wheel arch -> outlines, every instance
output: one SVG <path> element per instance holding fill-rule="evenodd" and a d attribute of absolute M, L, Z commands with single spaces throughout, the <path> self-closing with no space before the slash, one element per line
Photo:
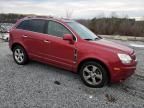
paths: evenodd
<path fill-rule="evenodd" d="M 16 43 L 18 42 L 14 43 L 13 43 L 11 48 L 12 52 L 13 50 L 16 46 L 20 46 L 24 48 L 25 50 L 25 47 L 20 43 Z"/>
<path fill-rule="evenodd" d="M 105 69 L 106 69 L 108 77 L 108 81 L 110 81 L 111 77 L 110 71 L 108 67 L 105 62 L 104 62 L 101 60 L 94 58 L 89 58 L 82 60 L 78 65 L 77 71 L 79 74 L 81 66 L 86 62 L 91 61 L 97 62 L 98 63 L 102 65 L 102 67 L 103 65 Z"/>

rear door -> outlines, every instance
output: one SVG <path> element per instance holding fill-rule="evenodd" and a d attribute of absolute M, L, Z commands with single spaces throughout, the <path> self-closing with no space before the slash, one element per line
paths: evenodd
<path fill-rule="evenodd" d="M 45 24 L 46 21 L 41 19 L 30 19 L 32 20 L 27 20 L 21 25 L 25 27 L 21 28 L 20 26 L 16 27 L 22 30 L 21 35 L 21 36 L 23 40 L 23 42 L 27 49 L 30 56 L 35 57 L 45 57 L 44 54 L 45 56 L 44 48 L 45 32 L 45 26 L 46 22 Z"/>
<path fill-rule="evenodd" d="M 47 26 L 47 30 L 46 30 L 48 35 L 47 40 L 49 43 L 49 45 L 47 45 L 47 51 L 46 49 L 48 57 L 48 58 L 57 65 L 58 65 L 65 68 L 70 69 L 71 69 L 74 63 L 74 58 L 75 44 L 70 44 L 68 41 L 64 40 L 63 39 L 64 34 L 72 34 L 64 25 L 58 22 L 54 21 L 48 21 Z"/>

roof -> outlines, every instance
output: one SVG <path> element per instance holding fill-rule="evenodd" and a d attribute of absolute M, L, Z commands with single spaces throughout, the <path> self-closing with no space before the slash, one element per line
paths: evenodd
<path fill-rule="evenodd" d="M 29 16 L 22 18 L 25 19 L 49 19 L 61 21 L 66 22 L 73 22 L 73 20 L 72 19 L 64 18 L 58 18 L 51 16 Z"/>

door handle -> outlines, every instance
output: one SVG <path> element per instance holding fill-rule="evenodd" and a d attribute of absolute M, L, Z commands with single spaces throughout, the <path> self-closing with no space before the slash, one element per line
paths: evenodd
<path fill-rule="evenodd" d="M 26 35 L 25 35 L 21 35 L 25 38 L 29 37 Z"/>
<path fill-rule="evenodd" d="M 44 40 L 44 43 L 52 43 L 48 40 Z"/>

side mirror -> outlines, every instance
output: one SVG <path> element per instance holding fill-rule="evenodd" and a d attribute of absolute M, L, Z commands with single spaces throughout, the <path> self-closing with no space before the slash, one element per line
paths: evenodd
<path fill-rule="evenodd" d="M 70 41 L 69 42 L 70 44 L 74 44 L 73 36 L 70 34 L 64 34 L 63 39 L 64 40 Z"/>

